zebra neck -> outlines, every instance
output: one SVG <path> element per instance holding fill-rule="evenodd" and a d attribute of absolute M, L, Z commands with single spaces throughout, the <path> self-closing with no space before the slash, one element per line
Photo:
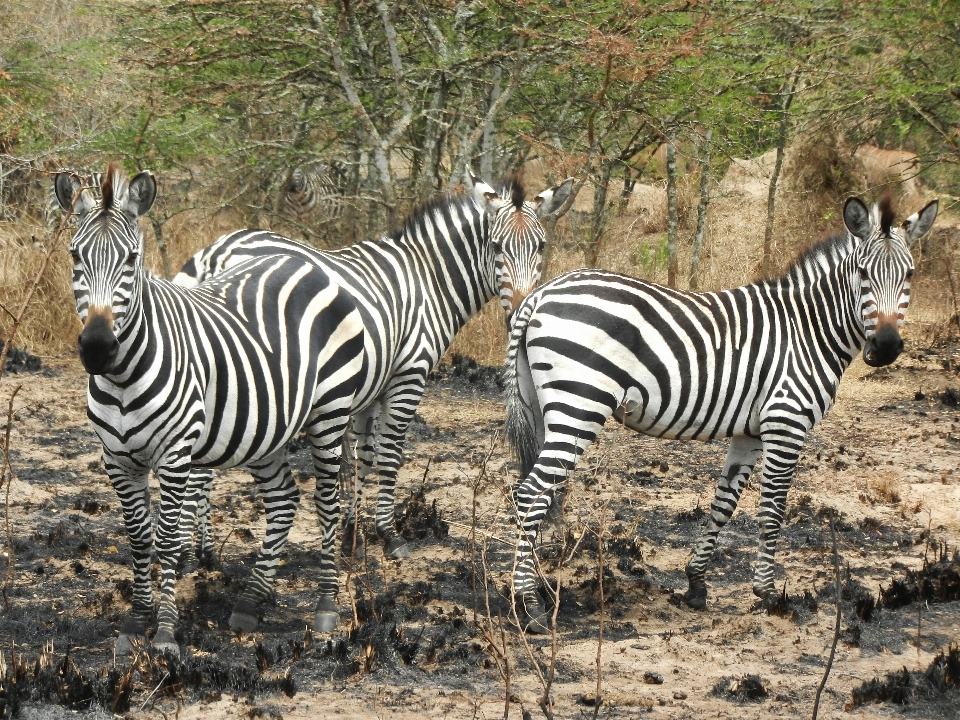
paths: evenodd
<path fill-rule="evenodd" d="M 789 275 L 780 281 L 781 296 L 786 305 L 793 308 L 794 325 L 805 352 L 818 354 L 817 366 L 828 367 L 836 376 L 837 381 L 864 345 L 865 339 L 862 323 L 858 318 L 856 303 L 860 289 L 851 287 L 849 267 L 852 263 L 845 258 L 837 264 L 805 277 L 802 282 L 794 275 Z"/>
<path fill-rule="evenodd" d="M 451 333 L 447 341 L 496 294 L 495 283 L 494 254 L 489 242 L 489 223 L 483 211 L 469 198 L 458 198 L 428 207 L 414 214 L 399 234 L 372 243 L 380 246 L 379 250 L 395 256 L 392 261 L 403 293 L 406 307 L 420 317 L 429 316 L 435 329 L 443 328 Z"/>

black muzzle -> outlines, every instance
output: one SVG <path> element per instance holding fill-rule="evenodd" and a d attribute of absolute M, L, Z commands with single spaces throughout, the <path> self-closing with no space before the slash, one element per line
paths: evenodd
<path fill-rule="evenodd" d="M 903 350 L 904 344 L 900 334 L 894 325 L 885 324 L 867 340 L 863 352 L 863 359 L 869 366 L 878 367 L 889 365 L 897 359 Z"/>
<path fill-rule="evenodd" d="M 103 316 L 96 315 L 91 319 L 79 336 L 78 347 L 81 361 L 86 371 L 92 375 L 107 374 L 113 369 L 119 349 L 119 343 L 108 322 Z"/>

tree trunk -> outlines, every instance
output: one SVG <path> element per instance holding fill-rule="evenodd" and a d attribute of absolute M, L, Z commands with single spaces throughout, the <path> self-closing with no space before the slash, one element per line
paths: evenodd
<path fill-rule="evenodd" d="M 671 128 L 667 135 L 667 185 L 668 219 L 667 238 L 669 259 L 667 285 L 672 288 L 676 288 L 676 283 L 678 267 L 677 248 L 678 223 L 676 197 L 676 130 Z"/>
<path fill-rule="evenodd" d="M 768 189 L 767 214 L 763 246 L 763 255 L 761 265 L 761 272 L 766 278 L 774 273 L 773 242 L 773 230 L 775 211 L 775 200 L 779 177 L 782 169 L 785 147 L 789 131 L 789 109 L 793 99 L 796 80 L 796 74 L 782 87 L 783 96 L 782 98 L 780 123 L 776 149 L 776 158 Z"/>
<path fill-rule="evenodd" d="M 601 165 L 599 183 L 595 186 L 591 227 L 591 236 L 587 248 L 585 261 L 589 267 L 593 268 L 597 267 L 601 242 L 609 214 L 609 209 L 606 201 L 613 168 L 616 161 L 612 159 L 607 159 Z"/>
<path fill-rule="evenodd" d="M 489 183 L 493 176 L 495 138 L 496 140 L 494 118 L 488 115 L 484 124 L 482 140 L 482 154 L 480 168 L 480 177 Z M 501 87 L 502 69 L 500 65 L 496 65 L 493 70 L 493 80 L 488 105 L 488 111 L 494 107 L 501 93 Z"/>
<path fill-rule="evenodd" d="M 700 180 L 697 225 L 693 246 L 689 286 L 691 290 L 699 290 L 698 274 L 705 227 L 705 221 L 709 197 L 710 142 L 712 135 L 712 129 L 707 129 L 704 138 L 703 148 L 700 160 Z"/>

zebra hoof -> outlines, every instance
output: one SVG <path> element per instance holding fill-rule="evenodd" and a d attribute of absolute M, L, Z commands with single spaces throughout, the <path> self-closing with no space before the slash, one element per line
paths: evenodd
<path fill-rule="evenodd" d="M 185 577 L 193 573 L 198 569 L 199 565 L 197 557 L 191 553 L 190 557 L 185 557 L 182 555 L 178 564 L 177 573 L 177 577 Z"/>
<path fill-rule="evenodd" d="M 180 655 L 180 649 L 172 631 L 168 630 L 158 630 L 153 639 L 152 645 L 155 650 L 172 656 L 179 659 Z"/>
<path fill-rule="evenodd" d="M 779 598 L 780 594 L 772 584 L 763 586 L 757 585 L 753 585 L 753 594 L 760 599 L 762 604 L 766 606 L 776 602 Z"/>
<path fill-rule="evenodd" d="M 134 644 L 142 644 L 144 637 L 143 635 L 134 635 L 122 633 L 117 638 L 115 642 L 115 655 L 118 657 L 125 657 L 133 654 Z"/>
<path fill-rule="evenodd" d="M 317 607 L 315 613 L 314 628 L 314 632 L 323 633 L 331 633 L 336 629 L 339 623 L 339 615 L 335 601 L 329 598 L 320 598 L 317 603 Z"/>
<path fill-rule="evenodd" d="M 397 559 L 404 559 L 410 557 L 410 552 L 407 544 L 400 536 L 394 536 L 385 542 L 384 547 L 384 553 L 388 558 Z"/>
<path fill-rule="evenodd" d="M 241 598 L 235 606 L 229 619 L 229 626 L 235 632 L 242 632 L 249 633 L 255 631 L 259 624 L 257 613 L 256 606 L 248 600 Z"/>
<path fill-rule="evenodd" d="M 523 608 L 528 620 L 526 624 L 523 628 L 525 632 L 536 635 L 549 634 L 550 630 L 549 624 L 550 618 L 542 603 L 536 595 L 532 593 L 528 593 L 523 596 Z"/>
<path fill-rule="evenodd" d="M 360 560 L 364 558 L 365 552 L 363 536 L 356 529 L 354 525 L 348 525 L 344 527 L 343 538 L 341 548 L 341 556 L 345 558 L 350 558 L 352 553 L 354 560 Z"/>
<path fill-rule="evenodd" d="M 688 590 L 682 597 L 683 602 L 692 609 L 697 610 L 705 610 L 706 608 L 708 594 L 706 585 L 702 578 L 690 578 L 688 575 Z"/>

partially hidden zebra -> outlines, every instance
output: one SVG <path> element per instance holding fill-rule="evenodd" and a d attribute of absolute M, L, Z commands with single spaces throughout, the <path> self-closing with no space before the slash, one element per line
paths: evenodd
<path fill-rule="evenodd" d="M 529 632 L 547 632 L 547 618 L 537 590 L 534 548 L 541 522 L 579 459 L 611 415 L 624 426 L 653 437 L 706 440 L 732 438 L 707 525 L 686 568 L 689 586 L 683 599 L 696 610 L 706 608 L 705 572 L 721 529 L 729 519 L 761 453 L 763 457 L 759 515 L 760 541 L 752 591 L 767 602 L 774 593 L 773 562 L 789 486 L 807 433 L 832 406 L 843 372 L 860 350 L 868 366 L 892 364 L 904 347 L 899 331 L 908 304 L 914 264 L 908 248 L 929 230 L 938 214 L 935 200 L 896 228 L 889 198 L 870 210 L 858 199 L 850 198 L 842 211 L 847 232 L 831 236 L 802 253 L 782 277 L 719 292 L 687 292 L 600 270 L 578 270 L 556 278 L 529 295 L 515 313 L 505 367 L 506 435 L 520 462 L 522 479 L 515 493 L 519 531 L 513 587 L 527 615 Z"/>
<path fill-rule="evenodd" d="M 299 223 L 308 223 L 335 220 L 342 216 L 344 208 L 347 178 L 345 169 L 341 163 L 335 162 L 331 164 L 316 162 L 294 168 L 284 186 L 281 207 L 281 214 Z"/>
<path fill-rule="evenodd" d="M 234 630 L 257 626 L 257 605 L 268 595 L 300 496 L 286 459 L 285 445 L 302 427 L 307 432 L 317 479 L 314 498 L 322 528 L 320 591 L 315 623 L 318 630 L 331 631 L 338 621 L 334 539 L 339 516 L 338 468 L 341 442 L 363 376 L 363 322 L 350 295 L 341 290 L 320 267 L 288 255 L 258 258 L 239 264 L 196 289 L 186 289 L 150 275 L 143 268 L 144 239 L 138 220 L 149 210 L 156 197 L 156 181 L 148 171 L 129 179 L 111 167 L 105 175 L 99 204 L 84 190 L 73 207 L 80 221 L 70 245 L 76 306 L 83 328 L 78 340 L 82 366 L 89 372 L 88 415 L 102 443 L 105 469 L 119 498 L 131 546 L 134 586 L 131 614 L 120 629 L 115 651 L 127 654 L 135 637 L 143 637 L 153 609 L 150 564 L 153 541 L 147 484 L 151 468 L 161 483 L 155 543 L 161 568 L 159 608 L 154 646 L 176 651 L 174 579 L 180 544 L 179 525 L 184 497 L 192 468 L 246 467 L 254 477 L 266 510 L 267 530 L 254 569 L 229 621 Z M 61 206 L 69 208 L 81 184 L 76 176 L 61 173 L 54 182 Z"/>
<path fill-rule="evenodd" d="M 388 557 L 407 558 L 409 549 L 394 527 L 394 494 L 405 435 L 423 394 L 427 376 L 447 350 L 458 330 L 497 294 L 508 315 L 539 280 L 545 237 L 539 218 L 557 209 L 567 199 L 573 179 L 539 193 L 533 202 L 525 201 L 522 183 L 515 177 L 493 186 L 470 177 L 467 192 L 438 197 L 413 212 L 399 231 L 388 237 L 365 241 L 336 251 L 322 252 L 267 231 L 245 230 L 227 234 L 189 260 L 174 281 L 190 287 L 247 258 L 289 254 L 312 261 L 352 295 L 364 320 L 367 368 L 361 391 L 357 395 L 351 426 L 357 445 L 359 486 L 375 467 L 380 478 L 375 526 Z M 197 529 L 202 553 L 210 553 L 209 534 L 203 513 L 208 492 L 203 491 L 190 506 L 199 505 L 202 517 Z M 360 555 L 363 550 L 361 537 L 356 533 L 351 502 L 343 544 Z"/>

